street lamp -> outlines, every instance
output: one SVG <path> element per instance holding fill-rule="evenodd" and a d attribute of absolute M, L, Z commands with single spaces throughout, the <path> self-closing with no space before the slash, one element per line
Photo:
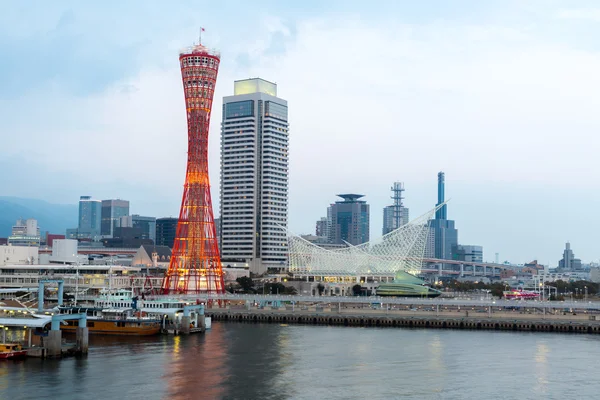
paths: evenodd
<path fill-rule="evenodd" d="M 585 301 L 587 301 L 588 289 L 588 287 L 586 286 L 584 286 L 585 292 Z"/>

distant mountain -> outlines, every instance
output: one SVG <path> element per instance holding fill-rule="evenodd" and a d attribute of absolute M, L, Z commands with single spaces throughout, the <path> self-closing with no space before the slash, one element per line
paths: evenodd
<path fill-rule="evenodd" d="M 78 205 L 53 204 L 42 200 L 0 196 L 0 237 L 8 237 L 11 233 L 12 227 L 18 218 L 33 218 L 38 220 L 38 225 L 43 236 L 46 231 L 58 234 L 65 234 L 66 228 L 73 228 L 77 227 L 78 215 Z"/>

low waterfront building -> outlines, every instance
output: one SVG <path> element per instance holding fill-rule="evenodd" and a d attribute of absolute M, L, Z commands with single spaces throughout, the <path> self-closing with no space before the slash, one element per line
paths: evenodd
<path fill-rule="evenodd" d="M 20 246 L 6 245 L 0 245 L 0 266 L 4 266 L 8 264 L 16 264 L 27 265 L 38 264 L 39 256 L 39 247 Z"/>
<path fill-rule="evenodd" d="M 132 260 L 132 265 L 137 266 L 159 268 L 167 269 L 171 259 L 171 250 L 168 246 L 146 245 L 142 245 Z"/>

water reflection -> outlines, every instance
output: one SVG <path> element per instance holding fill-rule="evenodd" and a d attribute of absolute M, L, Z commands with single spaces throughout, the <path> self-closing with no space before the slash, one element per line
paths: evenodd
<path fill-rule="evenodd" d="M 227 329 L 225 337 L 227 344 L 226 355 L 229 368 L 225 383 L 224 399 L 258 399 L 281 398 L 281 394 L 273 389 L 282 384 L 278 379 L 284 370 L 292 364 L 291 355 L 283 351 L 290 341 L 286 331 L 288 327 L 276 325 L 244 324 L 236 324 L 235 329 Z"/>
<path fill-rule="evenodd" d="M 550 350 L 545 341 L 537 343 L 535 350 L 535 354 L 534 359 L 535 359 L 536 391 L 540 393 L 546 393 L 546 390 L 548 382 L 548 354 Z"/>
<path fill-rule="evenodd" d="M 227 346 L 222 325 L 214 324 L 212 330 L 203 335 L 177 336 L 173 338 L 173 354 L 168 361 L 163 378 L 168 382 L 168 398 L 176 400 L 205 398 L 210 399 L 222 398 L 224 388 L 223 381 L 227 373 L 225 350 Z"/>
<path fill-rule="evenodd" d="M 595 336 L 534 333 L 355 328 L 316 326 L 289 326 L 231 323 L 214 323 L 212 330 L 203 335 L 179 336 L 161 336 L 142 338 L 90 336 L 90 355 L 80 358 L 69 358 L 58 361 L 31 359 L 21 362 L 0 362 L 0 399 L 144 399 L 298 399 L 343 399 L 354 398 L 385 399 L 404 398 L 408 399 L 533 398 L 595 398 L 596 363 L 600 353 L 599 340 Z"/>

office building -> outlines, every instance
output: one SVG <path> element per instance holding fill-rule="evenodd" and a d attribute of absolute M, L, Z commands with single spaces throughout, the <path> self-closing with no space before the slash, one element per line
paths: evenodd
<path fill-rule="evenodd" d="M 175 239 L 178 220 L 177 218 L 160 218 L 156 220 L 156 239 L 155 244 L 161 246 L 166 246 L 172 249 Z"/>
<path fill-rule="evenodd" d="M 570 247 L 570 243 L 567 241 L 563 254 L 563 258 L 559 262 L 558 268 L 561 270 L 570 271 L 576 271 L 582 269 L 582 264 L 580 259 L 575 258 L 574 254 Z"/>
<path fill-rule="evenodd" d="M 67 228 L 66 231 L 65 238 L 68 239 L 78 239 L 78 228 Z"/>
<path fill-rule="evenodd" d="M 430 228 L 434 234 L 428 237 L 434 240 L 433 246 L 434 252 L 434 258 L 450 260 L 454 257 L 452 251 L 458 244 L 458 233 L 456 228 L 455 230 L 455 221 L 447 219 L 447 205 L 445 204 L 436 211 L 435 217 L 436 218 L 430 221 Z M 438 201 L 436 206 L 442 205 L 445 201 L 445 177 L 444 172 L 438 172 Z M 429 243 L 427 247 L 432 246 Z"/>
<path fill-rule="evenodd" d="M 369 229 L 370 225 L 369 216 L 369 206 L 365 201 L 359 199 L 365 195 L 357 194 L 338 194 L 337 196 L 342 198 L 344 201 L 337 201 L 329 207 L 328 215 L 331 215 L 331 232 L 330 230 L 331 243 L 336 244 L 341 244 L 348 243 L 352 245 L 358 245 L 369 241 Z"/>
<path fill-rule="evenodd" d="M 114 200 L 102 200 L 101 205 L 101 236 L 108 238 L 113 237 L 113 231 L 116 226 L 116 221 L 121 217 L 129 215 L 129 201 L 125 200 L 116 199 Z"/>
<path fill-rule="evenodd" d="M 87 239 L 93 241 L 98 241 L 101 236 L 101 208 L 102 204 L 101 201 L 92 199 L 91 196 L 81 196 L 79 203 L 79 218 L 78 231 L 77 235 L 79 239 Z"/>
<path fill-rule="evenodd" d="M 214 217 L 214 221 L 216 234 L 218 244 L 220 245 L 221 231 L 221 218 L 219 217 L 215 218 Z"/>
<path fill-rule="evenodd" d="M 101 240 L 104 247 L 119 248 L 137 248 L 143 245 L 153 245 L 154 243 L 148 236 L 147 231 L 146 233 L 141 226 L 134 227 L 115 227 L 113 231 L 113 238 L 105 238 Z"/>
<path fill-rule="evenodd" d="M 46 244 L 48 247 L 52 247 L 55 240 L 61 240 L 66 239 L 66 235 L 54 234 L 47 233 L 46 236 Z"/>
<path fill-rule="evenodd" d="M 383 225 L 382 234 L 384 235 L 392 231 L 409 222 L 409 209 L 405 207 L 401 201 L 405 198 L 401 195 L 405 191 L 403 182 L 394 182 L 393 186 L 391 187 L 393 204 L 384 208 L 383 213 Z"/>
<path fill-rule="evenodd" d="M 288 176 L 288 113 L 287 102 L 277 96 L 277 84 L 257 78 L 234 82 L 234 95 L 224 97 L 221 142 L 221 180 L 220 203 L 221 231 L 220 249 L 223 263 L 229 264 L 238 262 L 247 263 L 252 273 L 265 273 L 268 269 L 283 270 L 287 265 L 287 236 Z"/>
<path fill-rule="evenodd" d="M 315 234 L 317 237 L 329 239 L 329 230 L 330 222 L 327 217 L 322 217 L 321 219 L 316 222 Z"/>
<path fill-rule="evenodd" d="M 12 228 L 11 235 L 7 238 L 7 243 L 16 246 L 40 246 L 41 240 L 37 219 L 18 219 Z"/>
<path fill-rule="evenodd" d="M 152 244 L 154 244 L 156 239 L 156 218 L 154 217 L 141 216 L 136 214 L 129 216 L 123 216 L 119 218 L 115 221 L 115 228 L 137 228 L 141 239 L 148 239 L 152 240 Z M 116 234 L 112 237 L 118 237 Z"/>
<path fill-rule="evenodd" d="M 468 262 L 476 262 L 483 263 L 483 247 L 475 245 L 457 245 L 453 251 L 453 259 L 456 260 Z"/>

